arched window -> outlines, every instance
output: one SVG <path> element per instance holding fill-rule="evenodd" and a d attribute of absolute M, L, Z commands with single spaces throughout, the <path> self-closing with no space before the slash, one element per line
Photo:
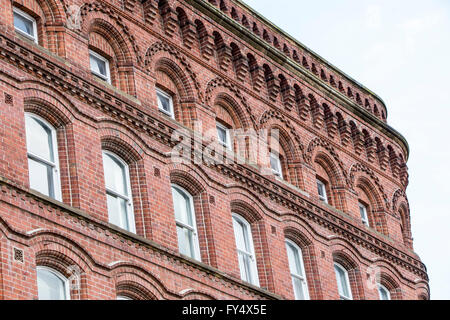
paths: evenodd
<path fill-rule="evenodd" d="M 389 290 L 384 286 L 380 284 L 378 284 L 378 291 L 380 300 L 391 300 L 391 295 Z"/>
<path fill-rule="evenodd" d="M 70 300 L 70 292 L 69 281 L 63 275 L 56 271 L 52 269 L 47 267 L 43 267 L 39 266 L 37 269 L 37 276 L 38 296 L 39 300 Z"/>
<path fill-rule="evenodd" d="M 89 50 L 90 61 L 90 65 L 91 71 L 93 75 L 110 84 L 111 84 L 110 67 L 109 60 L 105 57 L 97 53 L 92 50 Z"/>
<path fill-rule="evenodd" d="M 56 130 L 47 122 L 34 114 L 26 113 L 25 118 L 28 161 L 30 188 L 40 192 L 54 199 L 61 200 L 58 152 L 57 147 Z"/>
<path fill-rule="evenodd" d="M 306 276 L 302 254 L 301 249 L 293 242 L 289 240 L 285 240 L 288 257 L 295 297 L 296 300 L 309 300 L 309 296 Z"/>
<path fill-rule="evenodd" d="M 364 203 L 360 201 L 358 202 L 361 219 L 364 225 L 369 226 L 370 226 L 369 222 L 368 213 L 368 206 Z"/>
<path fill-rule="evenodd" d="M 230 130 L 227 126 L 222 123 L 218 121 L 216 121 L 216 125 L 218 142 L 225 147 L 230 150 L 234 149 L 232 143 L 231 139 Z"/>
<path fill-rule="evenodd" d="M 318 178 L 317 177 L 316 182 L 317 186 L 318 194 L 320 200 L 326 203 L 328 203 L 328 198 L 326 188 L 326 183 L 322 180 Z"/>
<path fill-rule="evenodd" d="M 127 296 L 119 295 L 121 296 L 117 296 L 116 299 L 117 300 L 133 300 L 133 299 Z"/>
<path fill-rule="evenodd" d="M 179 251 L 182 254 L 197 260 L 201 261 L 197 230 L 194 207 L 193 198 L 186 190 L 176 185 L 172 185 L 172 191 L 174 210 L 177 230 Z"/>
<path fill-rule="evenodd" d="M 334 269 L 335 271 L 338 288 L 339 295 L 341 300 L 353 300 L 352 295 L 348 272 L 343 266 L 337 263 L 334 263 Z"/>
<path fill-rule="evenodd" d="M 280 156 L 279 154 L 275 152 L 271 152 L 270 155 L 270 164 L 272 171 L 274 175 L 279 177 L 279 178 L 283 179 L 282 165 L 281 164 Z"/>
<path fill-rule="evenodd" d="M 15 30 L 29 39 L 38 44 L 37 24 L 35 19 L 31 16 L 18 8 L 14 7 L 13 10 L 14 24 Z"/>
<path fill-rule="evenodd" d="M 237 214 L 233 214 L 233 226 L 235 235 L 241 279 L 254 285 L 259 286 L 259 281 L 257 269 L 256 259 L 253 242 L 250 224 L 243 218 Z"/>
<path fill-rule="evenodd" d="M 135 225 L 130 184 L 129 169 L 128 165 L 116 155 L 108 151 L 103 150 L 103 161 L 107 199 L 108 215 L 110 223 L 131 232 L 136 233 Z"/>
<path fill-rule="evenodd" d="M 157 101 L 158 107 L 160 111 L 166 114 L 170 117 L 174 119 L 175 118 L 172 95 L 171 95 L 163 90 L 158 88 L 156 88 Z"/>

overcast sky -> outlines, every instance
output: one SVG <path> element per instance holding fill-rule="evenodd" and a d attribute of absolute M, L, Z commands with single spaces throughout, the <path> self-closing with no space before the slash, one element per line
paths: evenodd
<path fill-rule="evenodd" d="M 450 212 L 448 202 L 450 198 L 449 147 L 450 128 L 450 1 L 446 0 L 338 0 L 317 0 L 313 1 L 299 0 L 243 0 L 250 6 L 341 70 L 379 95 L 386 103 L 388 110 L 388 123 L 402 133 L 409 142 L 411 151 L 409 162 L 410 185 L 407 190 L 411 209 L 412 230 L 415 250 L 421 257 L 428 269 L 432 299 L 450 299 Z"/>

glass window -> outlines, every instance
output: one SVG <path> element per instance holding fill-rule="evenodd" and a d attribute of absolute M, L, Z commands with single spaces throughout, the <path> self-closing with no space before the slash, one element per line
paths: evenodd
<path fill-rule="evenodd" d="M 60 182 L 59 175 L 59 166 L 56 136 L 56 132 L 54 128 L 44 120 L 35 115 L 26 113 L 25 118 L 27 149 L 29 173 L 30 188 L 57 200 L 61 200 Z"/>
<path fill-rule="evenodd" d="M 103 151 L 103 161 L 107 200 L 109 222 L 128 231 L 135 233 L 135 226 L 129 175 L 129 168 L 125 162 L 115 155 L 107 151 Z"/>
<path fill-rule="evenodd" d="M 69 284 L 67 279 L 56 271 L 52 269 L 45 267 L 37 267 L 37 274 L 38 296 L 39 300 L 70 300 Z"/>
<path fill-rule="evenodd" d="M 303 260 L 301 249 L 294 243 L 290 240 L 286 240 L 286 246 L 289 264 L 295 296 L 295 300 L 309 300 L 309 296 Z"/>
<path fill-rule="evenodd" d="M 369 226 L 369 223 L 367 211 L 367 207 L 363 204 L 360 201 L 359 203 L 359 208 L 362 221 L 366 226 Z"/>
<path fill-rule="evenodd" d="M 274 174 L 274 175 L 278 176 L 282 179 L 283 177 L 281 163 L 279 156 L 279 155 L 272 152 L 270 154 L 270 163 L 272 171 Z"/>
<path fill-rule="evenodd" d="M 227 128 L 223 125 L 219 123 L 216 124 L 218 141 L 223 145 L 229 149 L 231 149 L 231 142 L 229 129 Z"/>
<path fill-rule="evenodd" d="M 172 192 L 176 223 L 179 249 L 180 253 L 187 256 L 200 261 L 200 257 L 198 241 L 195 218 L 195 213 L 193 205 L 193 198 L 189 193 L 180 187 L 173 185 L 172 188 Z"/>
<path fill-rule="evenodd" d="M 318 180 L 317 181 L 318 194 L 320 199 L 320 200 L 326 203 L 328 203 L 328 201 L 325 184 L 322 181 Z"/>
<path fill-rule="evenodd" d="M 116 300 L 134 300 L 132 298 L 125 296 L 118 296 L 117 295 Z"/>
<path fill-rule="evenodd" d="M 378 284 L 378 289 L 380 300 L 391 300 L 391 298 L 389 290 L 387 288 L 380 284 Z"/>
<path fill-rule="evenodd" d="M 159 110 L 165 113 L 171 117 L 174 118 L 173 102 L 172 97 L 172 96 L 163 91 L 159 89 L 156 89 L 157 99 L 158 106 Z"/>
<path fill-rule="evenodd" d="M 250 224 L 246 220 L 241 217 L 237 215 L 233 215 L 233 224 L 238 256 L 240 271 L 241 275 L 241 279 L 255 285 L 259 286 L 259 281 L 257 272 L 256 259 L 254 250 L 252 237 Z"/>
<path fill-rule="evenodd" d="M 38 38 L 37 35 L 37 31 L 36 20 L 29 15 L 19 9 L 14 7 L 13 9 L 14 23 L 15 30 L 17 31 L 31 40 L 32 40 L 37 43 Z"/>
<path fill-rule="evenodd" d="M 337 281 L 338 289 L 341 301 L 342 300 L 352 300 L 352 296 L 350 284 L 347 270 L 339 264 L 335 263 L 334 266 Z"/>
<path fill-rule="evenodd" d="M 109 83 L 111 83 L 110 75 L 109 60 L 104 57 L 91 50 L 89 52 L 90 60 L 90 64 L 91 72 L 96 76 L 105 81 Z"/>

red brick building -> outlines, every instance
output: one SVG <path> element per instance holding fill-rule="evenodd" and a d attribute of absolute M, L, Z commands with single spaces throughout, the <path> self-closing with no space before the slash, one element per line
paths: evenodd
<path fill-rule="evenodd" d="M 0 0 L 0 299 L 68 298 L 73 299 L 381 299 L 429 299 L 427 270 L 413 250 L 408 202 L 405 191 L 408 184 L 407 162 L 409 149 L 405 138 L 387 124 L 387 108 L 380 98 L 237 0 L 108 0 Z M 270 150 L 270 174 L 263 174 L 257 162 L 249 160 L 250 139 L 239 145 L 231 140 L 231 129 L 279 131 L 279 150 Z M 217 163 L 215 153 L 200 155 L 200 161 L 174 163 L 171 157 L 173 149 L 188 144 L 189 139 L 174 139 L 178 130 L 195 137 L 190 143 L 198 147 L 186 155 L 195 160 L 208 144 L 221 145 L 245 159 L 238 163 Z"/>

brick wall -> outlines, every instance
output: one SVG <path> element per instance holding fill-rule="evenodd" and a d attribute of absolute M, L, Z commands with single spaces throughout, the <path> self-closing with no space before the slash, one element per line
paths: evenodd
<path fill-rule="evenodd" d="M 387 113 L 380 99 L 291 40 L 268 25 L 239 2 L 225 1 L 93 1 L 19 1 L 1 0 L 0 31 L 0 299 L 37 299 L 36 266 L 48 266 L 69 277 L 68 268 L 75 266 L 81 271 L 80 287 L 71 291 L 71 299 L 112 299 L 121 294 L 140 299 L 294 299 L 284 239 L 293 240 L 302 250 L 310 298 L 315 299 L 339 299 L 333 263 L 338 262 L 348 269 L 354 299 L 378 299 L 377 289 L 369 282 L 373 269 L 395 299 L 420 299 L 429 297 L 428 279 L 425 267 L 413 251 L 408 202 L 406 195 L 408 146 L 403 137 L 386 124 Z M 248 163 L 214 165 L 172 162 L 170 152 L 176 144 L 170 138 L 176 129 L 200 131 L 206 135 L 215 132 L 217 119 L 235 129 L 280 129 L 284 181 L 271 175 L 263 175 L 257 166 Z M 62 203 L 29 189 L 24 112 L 36 113 L 57 129 Z M 114 152 L 129 164 L 136 235 L 108 223 L 102 150 Z M 202 263 L 179 254 L 170 184 L 182 186 L 193 196 Z M 260 288 L 241 282 L 231 213 L 241 214 L 250 222 L 254 241 Z M 39 42 L 35 44 L 14 30 L 12 11 L 14 5 L 37 20 Z M 89 49 L 108 57 L 111 68 L 111 85 L 92 76 L 89 65 Z M 175 119 L 171 119 L 157 109 L 156 87 L 173 95 Z M 327 180 L 328 205 L 318 199 L 316 177 Z M 371 226 L 367 227 L 361 223 L 358 200 L 368 204 Z M 80 20 L 73 20 L 72 8 L 80 8 Z M 274 36 L 281 43 L 280 50 L 272 42 Z M 194 125 L 201 120 L 201 129 Z"/>

